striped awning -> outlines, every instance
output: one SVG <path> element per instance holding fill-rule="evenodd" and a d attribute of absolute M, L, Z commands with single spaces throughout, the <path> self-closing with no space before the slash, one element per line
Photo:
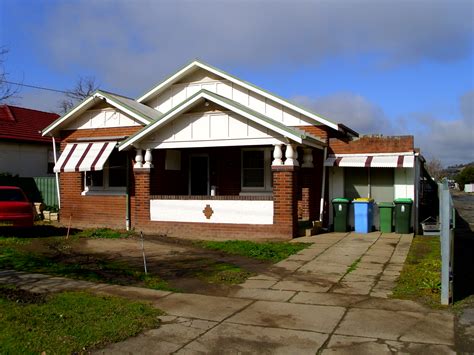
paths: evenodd
<path fill-rule="evenodd" d="M 110 141 L 106 142 L 82 143 L 68 143 L 59 158 L 54 168 L 54 172 L 68 172 L 93 171 L 102 170 L 104 165 L 117 143 L 116 141 Z"/>
<path fill-rule="evenodd" d="M 383 168 L 414 168 L 414 155 L 393 155 L 382 155 L 378 156 L 366 155 L 336 156 L 331 156 L 327 158 L 324 165 L 331 167 L 335 166 L 340 167 L 360 167 Z"/>

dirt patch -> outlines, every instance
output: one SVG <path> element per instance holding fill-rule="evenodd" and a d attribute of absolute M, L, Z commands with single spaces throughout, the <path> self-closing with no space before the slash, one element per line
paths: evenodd
<path fill-rule="evenodd" d="M 264 272 L 273 264 L 267 262 L 236 255 L 230 255 L 223 252 L 206 249 L 196 246 L 193 242 L 163 237 L 153 237 L 147 236 L 144 243 L 148 275 L 144 274 L 143 258 L 140 237 L 131 237 L 119 239 L 106 239 L 51 237 L 32 239 L 30 243 L 21 246 L 21 250 L 37 257 L 36 264 L 39 268 L 29 271 L 48 272 L 41 270 L 41 266 L 47 264 L 49 269 L 53 266 L 56 274 L 94 281 L 195 293 L 224 296 L 235 290 L 237 284 L 252 275 Z"/>
<path fill-rule="evenodd" d="M 37 304 L 44 303 L 46 298 L 45 294 L 36 293 L 27 291 L 20 289 L 4 287 L 0 287 L 0 298 L 2 298 L 16 303 L 27 304 Z"/>

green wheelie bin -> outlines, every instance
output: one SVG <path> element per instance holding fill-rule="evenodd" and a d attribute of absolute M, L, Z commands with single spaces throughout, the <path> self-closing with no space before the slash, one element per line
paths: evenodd
<path fill-rule="evenodd" d="M 384 233 L 391 233 L 393 229 L 392 227 L 393 225 L 393 210 L 395 206 L 392 202 L 381 202 L 379 203 L 378 204 L 379 209 L 380 227 L 380 231 Z"/>
<path fill-rule="evenodd" d="M 349 211 L 348 211 L 350 204 L 350 200 L 345 198 L 336 198 L 332 200 L 334 215 L 334 222 L 333 220 L 334 228 L 334 232 L 347 232 L 349 228 L 348 227 L 348 219 Z"/>
<path fill-rule="evenodd" d="M 413 200 L 409 198 L 399 198 L 394 200 L 395 208 L 395 232 L 397 233 L 406 234 L 410 233 L 411 221 L 411 212 Z"/>

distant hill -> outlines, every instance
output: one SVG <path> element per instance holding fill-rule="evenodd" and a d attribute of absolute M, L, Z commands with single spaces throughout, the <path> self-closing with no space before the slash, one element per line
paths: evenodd
<path fill-rule="evenodd" d="M 449 179 L 454 179 L 455 176 L 462 170 L 466 167 L 470 166 L 474 166 L 474 160 L 473 162 L 462 164 L 460 164 L 449 166 L 445 169 L 444 168 L 445 176 Z"/>

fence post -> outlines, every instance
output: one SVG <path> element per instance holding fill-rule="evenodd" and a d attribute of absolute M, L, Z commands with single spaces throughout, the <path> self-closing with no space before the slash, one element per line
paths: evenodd
<path fill-rule="evenodd" d="M 451 294 L 451 280 L 452 246 L 450 228 L 451 230 L 451 215 L 452 205 L 447 181 L 445 178 L 442 183 L 439 184 L 440 218 L 440 232 L 441 254 L 442 261 L 441 274 L 441 304 L 446 305 L 450 304 Z"/>

